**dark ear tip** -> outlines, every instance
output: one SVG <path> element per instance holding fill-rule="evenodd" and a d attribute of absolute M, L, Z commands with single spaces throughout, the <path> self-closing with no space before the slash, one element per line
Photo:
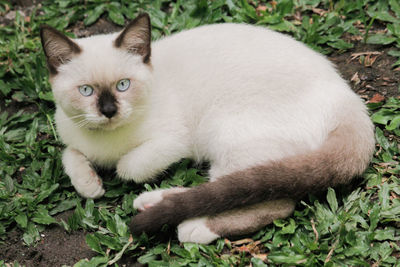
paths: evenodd
<path fill-rule="evenodd" d="M 46 30 L 50 30 L 50 31 L 55 29 L 50 26 L 46 24 L 42 24 L 39 26 L 40 32 L 42 32 Z"/>
<path fill-rule="evenodd" d="M 39 27 L 40 33 L 40 35 L 43 39 L 43 36 L 45 33 L 46 32 L 58 33 L 60 32 L 56 29 L 46 24 L 41 24 Z"/>
<path fill-rule="evenodd" d="M 41 37 L 42 36 L 44 31 L 47 29 L 48 29 L 49 26 L 45 24 L 41 24 L 39 27 Z"/>
<path fill-rule="evenodd" d="M 150 18 L 149 14 L 146 12 L 142 12 L 140 13 L 139 13 L 137 17 L 145 17 Z"/>
<path fill-rule="evenodd" d="M 136 20 L 142 19 L 143 18 L 147 19 L 148 22 L 150 22 L 150 17 L 148 13 L 144 12 L 140 13 L 136 18 Z"/>
<path fill-rule="evenodd" d="M 39 27 L 40 32 L 40 36 L 42 44 L 43 45 L 45 37 L 44 34 L 45 36 L 45 31 L 49 29 L 50 26 L 49 26 L 45 24 L 41 24 Z"/>

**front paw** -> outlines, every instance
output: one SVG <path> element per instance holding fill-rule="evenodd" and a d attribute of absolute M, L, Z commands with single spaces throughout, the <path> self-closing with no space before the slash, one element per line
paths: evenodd
<path fill-rule="evenodd" d="M 105 192 L 102 186 L 102 182 L 92 167 L 90 163 L 86 157 L 79 151 L 73 148 L 67 147 L 63 154 L 62 160 L 64 167 L 65 171 L 70 178 L 72 184 L 80 195 L 86 198 L 98 198 L 102 196 Z"/>
<path fill-rule="evenodd" d="M 86 176 L 81 176 L 78 181 L 70 179 L 72 183 L 79 195 L 80 195 L 85 198 L 90 198 L 94 199 L 99 198 L 104 195 L 105 191 L 102 185 L 102 181 L 95 172 L 96 171 L 91 170 Z"/>
<path fill-rule="evenodd" d="M 154 174 L 150 173 L 151 174 L 146 173 L 146 167 L 141 165 L 139 161 L 134 161 L 130 159 L 129 154 L 120 159 L 116 167 L 116 171 L 119 177 L 125 180 L 133 181 L 137 183 L 142 183 L 151 180 L 151 179 Z"/>

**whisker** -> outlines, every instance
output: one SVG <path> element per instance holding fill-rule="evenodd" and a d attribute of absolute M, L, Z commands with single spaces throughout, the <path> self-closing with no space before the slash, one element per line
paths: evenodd
<path fill-rule="evenodd" d="M 81 128 L 89 123 L 89 121 L 85 119 L 84 119 L 80 121 L 75 124 L 78 128 Z"/>
<path fill-rule="evenodd" d="M 86 115 L 84 114 L 81 114 L 77 115 L 65 118 L 61 120 L 57 120 L 58 124 L 60 122 L 62 122 L 70 120 L 77 119 L 81 117 L 83 117 Z"/>

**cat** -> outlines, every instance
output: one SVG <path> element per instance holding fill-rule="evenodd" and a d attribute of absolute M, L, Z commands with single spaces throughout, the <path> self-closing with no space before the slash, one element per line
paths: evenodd
<path fill-rule="evenodd" d="M 143 183 L 151 180 L 173 163 L 183 158 L 191 158 L 198 162 L 206 161 L 210 163 L 209 182 L 193 188 L 175 188 L 146 192 L 135 198 L 133 206 L 140 211 L 132 220 L 130 227 L 133 234 L 156 232 L 166 223 L 177 227 L 179 241 L 185 242 L 209 243 L 220 237 L 248 234 L 257 230 L 277 219 L 290 216 L 297 200 L 308 193 L 323 190 L 330 186 L 347 183 L 355 176 L 362 174 L 368 165 L 374 150 L 374 130 L 365 106 L 326 58 L 290 37 L 262 27 L 242 24 L 222 24 L 208 25 L 184 31 L 151 43 L 151 26 L 149 16 L 145 13 L 139 15 L 120 32 L 72 40 L 46 24 L 41 27 L 41 39 L 50 75 L 50 81 L 56 103 L 55 119 L 59 135 L 66 146 L 62 159 L 65 170 L 77 192 L 85 198 L 100 198 L 104 193 L 102 182 L 91 165 L 114 168 L 121 179 Z"/>

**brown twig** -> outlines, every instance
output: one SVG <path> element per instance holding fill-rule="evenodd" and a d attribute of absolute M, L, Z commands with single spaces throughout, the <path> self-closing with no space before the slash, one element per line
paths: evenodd
<path fill-rule="evenodd" d="M 339 242 L 339 241 L 338 237 L 332 246 L 324 262 L 325 263 L 329 262 L 336 247 Z"/>
<path fill-rule="evenodd" d="M 315 235 L 315 243 L 317 243 L 319 239 L 319 235 L 317 229 L 316 231 L 315 223 L 312 217 L 311 222 L 311 224 L 313 231 Z"/>
<path fill-rule="evenodd" d="M 378 55 L 378 56 L 382 54 L 382 52 L 374 51 L 366 51 L 368 52 L 364 52 L 352 53 L 349 60 L 347 61 L 349 62 L 361 56 L 365 56 Z"/>

